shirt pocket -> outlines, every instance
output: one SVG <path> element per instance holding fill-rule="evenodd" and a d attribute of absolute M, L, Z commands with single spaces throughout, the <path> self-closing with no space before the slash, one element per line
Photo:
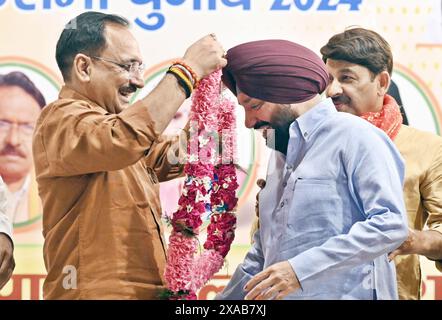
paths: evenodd
<path fill-rule="evenodd" d="M 286 212 L 286 233 L 282 245 L 282 250 L 296 249 L 296 254 L 315 246 L 319 246 L 331 237 L 342 233 L 344 227 L 343 206 L 336 181 L 327 179 L 316 179 L 298 178 L 295 184 L 290 202 L 290 206 Z"/>
<path fill-rule="evenodd" d="M 155 172 L 152 168 L 148 167 L 146 167 L 147 175 L 149 180 L 152 185 L 157 185 L 159 184 L 159 180 Z"/>

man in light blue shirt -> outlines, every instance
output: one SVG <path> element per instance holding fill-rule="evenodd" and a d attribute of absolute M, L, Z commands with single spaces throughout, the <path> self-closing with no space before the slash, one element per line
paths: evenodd
<path fill-rule="evenodd" d="M 255 233 L 253 246 L 218 299 L 397 299 L 394 264 L 388 261 L 387 254 L 401 245 L 408 233 L 402 191 L 404 172 L 403 160 L 390 140 L 382 131 L 354 116 L 337 112 L 331 99 L 322 100 L 320 96 L 327 86 L 328 75 L 321 59 L 309 49 L 288 41 L 280 40 L 267 40 L 247 43 L 230 49 L 227 54 L 228 65 L 223 71 L 223 81 L 236 96 L 245 110 L 247 128 L 274 130 L 275 136 L 266 135 L 268 142 L 274 142 L 275 151 L 270 159 L 266 185 L 259 195 L 260 229 Z"/>

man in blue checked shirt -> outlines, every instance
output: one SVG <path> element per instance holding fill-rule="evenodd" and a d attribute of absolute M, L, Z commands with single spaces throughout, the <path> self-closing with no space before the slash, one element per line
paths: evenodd
<path fill-rule="evenodd" d="M 245 126 L 264 130 L 264 134 L 276 150 L 270 159 L 265 187 L 259 195 L 260 229 L 254 234 L 254 244 L 226 287 L 216 299 L 398 299 L 394 264 L 389 262 L 387 255 L 401 245 L 408 235 L 407 222 L 402 193 L 404 162 L 387 135 L 367 122 L 352 115 L 337 112 L 331 99 L 322 99 L 320 95 L 325 90 L 329 78 L 324 64 L 318 56 L 307 48 L 285 40 L 265 40 L 242 44 L 229 50 L 227 54 L 228 65 L 223 69 L 223 82 L 236 95 L 246 114 Z M 381 90 L 374 85 L 371 90 Z"/>

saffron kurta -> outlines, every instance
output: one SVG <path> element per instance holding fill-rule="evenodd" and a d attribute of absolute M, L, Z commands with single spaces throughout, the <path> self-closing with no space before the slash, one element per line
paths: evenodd
<path fill-rule="evenodd" d="M 44 284 L 43 293 L 45 299 L 155 299 L 163 284 L 163 271 L 166 261 L 165 241 L 161 221 L 161 211 L 158 182 L 179 176 L 184 168 L 179 164 L 172 166 L 166 159 L 166 154 L 176 140 L 161 140 L 158 132 L 154 131 L 148 108 L 140 101 L 118 114 L 113 114 L 70 89 L 64 86 L 58 100 L 44 108 L 38 121 L 33 143 L 33 150 L 39 193 L 43 203 L 44 258 L 48 274 Z"/>

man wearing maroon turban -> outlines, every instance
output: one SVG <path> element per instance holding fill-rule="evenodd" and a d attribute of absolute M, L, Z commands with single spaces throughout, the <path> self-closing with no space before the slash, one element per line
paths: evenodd
<path fill-rule="evenodd" d="M 404 163 L 390 139 L 380 130 L 355 116 L 337 112 L 331 99 L 324 99 L 320 96 L 328 84 L 328 75 L 321 59 L 309 49 L 289 41 L 281 40 L 266 40 L 246 43 L 230 49 L 227 54 L 228 63 L 223 72 L 223 82 L 236 96 L 245 111 L 245 125 L 249 128 L 266 128 L 268 141 L 273 137 L 269 133 L 273 128 L 276 134 L 276 150 L 270 159 L 265 186 L 259 195 L 260 227 L 254 236 L 254 244 L 226 287 L 216 298 L 225 299 L 397 299 L 394 264 L 389 263 L 387 254 L 400 246 L 407 236 L 406 214 L 401 194 L 404 172 Z"/>

